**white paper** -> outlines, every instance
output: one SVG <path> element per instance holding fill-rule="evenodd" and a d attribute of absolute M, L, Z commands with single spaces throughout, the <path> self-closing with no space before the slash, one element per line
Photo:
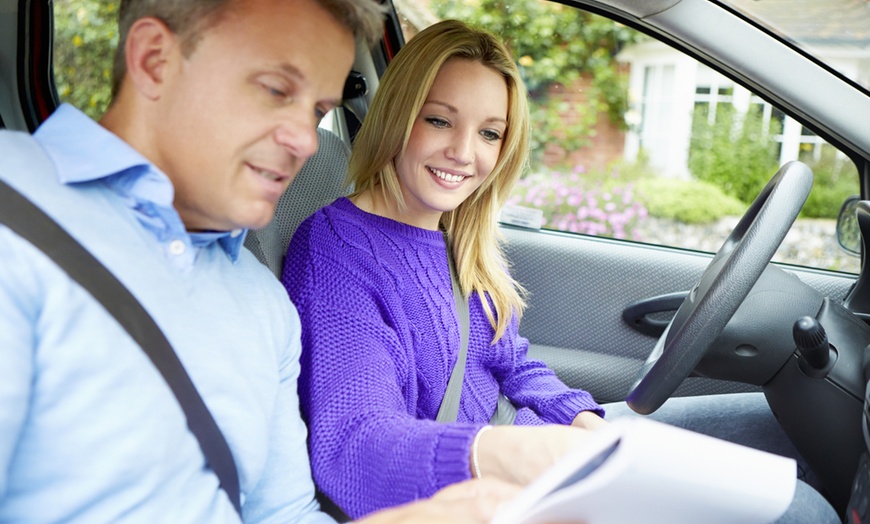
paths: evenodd
<path fill-rule="evenodd" d="M 596 431 L 576 450 L 527 487 L 516 499 L 501 507 L 491 524 L 524 524 L 584 521 L 588 524 L 665 523 L 744 524 L 769 523 L 781 516 L 792 502 L 796 484 L 796 464 L 793 460 L 642 418 L 619 419 Z M 556 489 L 609 448 L 614 450 L 584 478 Z"/>

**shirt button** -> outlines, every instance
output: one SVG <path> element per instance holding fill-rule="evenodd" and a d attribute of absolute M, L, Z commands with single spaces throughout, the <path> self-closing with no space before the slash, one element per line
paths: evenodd
<path fill-rule="evenodd" d="M 177 256 L 181 255 L 186 251 L 186 247 L 185 243 L 181 240 L 173 240 L 169 245 L 169 251 L 171 255 Z"/>

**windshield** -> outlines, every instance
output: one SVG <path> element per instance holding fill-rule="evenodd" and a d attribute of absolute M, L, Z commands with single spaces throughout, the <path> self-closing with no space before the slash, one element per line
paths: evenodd
<path fill-rule="evenodd" d="M 727 5 L 816 58 L 866 90 L 870 87 L 870 2 L 863 0 L 721 0 L 722 4 Z"/>

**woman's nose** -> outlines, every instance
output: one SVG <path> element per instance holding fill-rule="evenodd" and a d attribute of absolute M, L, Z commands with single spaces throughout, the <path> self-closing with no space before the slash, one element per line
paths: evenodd
<path fill-rule="evenodd" d="M 469 165 L 474 161 L 475 157 L 474 144 L 472 133 L 456 133 L 447 151 L 447 157 L 461 165 Z"/>

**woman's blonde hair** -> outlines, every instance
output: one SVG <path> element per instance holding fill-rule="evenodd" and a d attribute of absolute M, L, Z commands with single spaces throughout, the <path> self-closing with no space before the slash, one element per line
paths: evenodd
<path fill-rule="evenodd" d="M 508 94 L 507 124 L 498 161 L 481 186 L 454 210 L 443 215 L 440 225 L 447 231 L 456 264 L 462 291 L 467 296 L 476 291 L 495 331 L 494 343 L 502 336 L 513 314 L 521 315 L 525 305 L 522 288 L 510 277 L 500 245 L 497 215 L 527 164 L 530 132 L 527 92 L 511 53 L 505 44 L 493 35 L 455 20 L 446 20 L 426 28 L 410 40 L 397 54 L 385 72 L 364 123 L 355 141 L 349 167 L 348 182 L 354 185 L 354 195 L 370 190 L 381 190 L 385 198 L 396 202 L 401 210 L 405 205 L 394 160 L 405 152 L 413 126 L 442 65 L 452 57 L 478 62 L 504 76 Z M 489 294 L 495 313 L 483 293 Z"/>

